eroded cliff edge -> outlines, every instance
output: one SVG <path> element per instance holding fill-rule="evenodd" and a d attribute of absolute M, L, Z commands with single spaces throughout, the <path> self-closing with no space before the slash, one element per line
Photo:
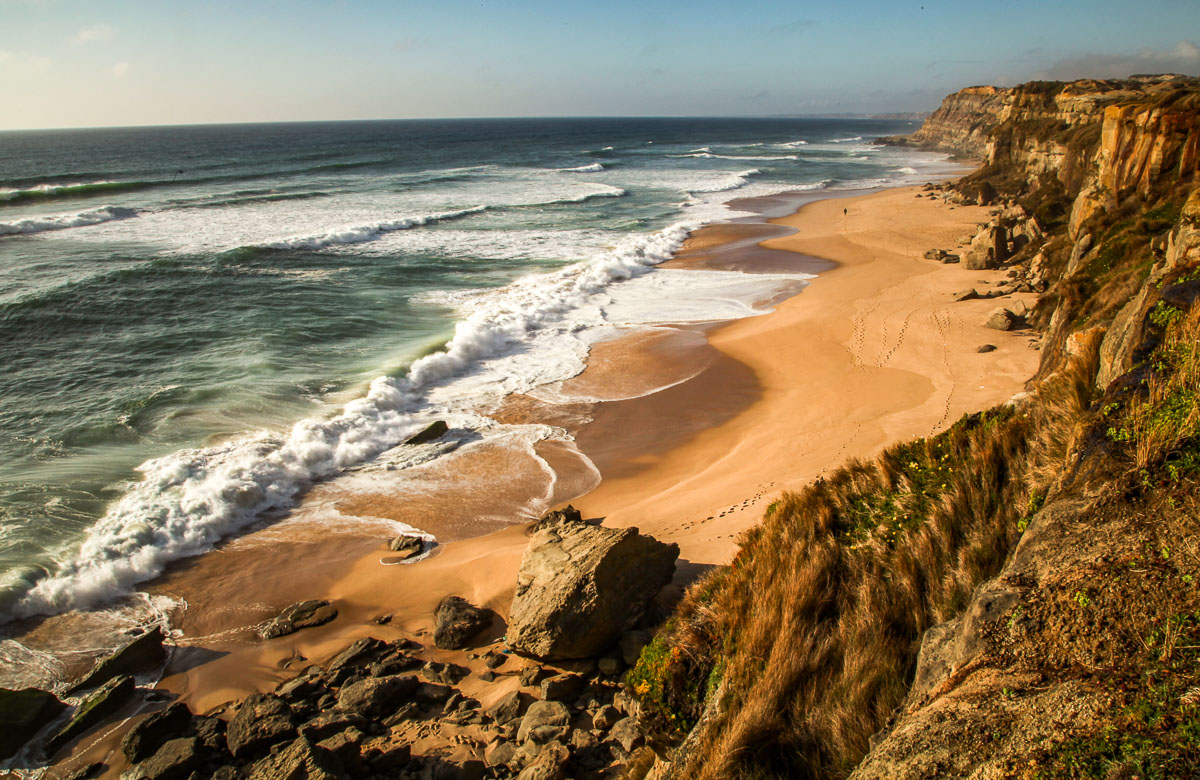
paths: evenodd
<path fill-rule="evenodd" d="M 1036 82 L 1009 89 L 976 87 L 951 95 L 914 136 L 894 142 L 976 156 L 982 167 L 934 196 L 995 205 L 992 224 L 982 226 L 970 261 L 1007 266 L 1012 283 L 1041 293 L 1027 320 L 1040 333 L 1041 367 L 1023 398 L 963 419 L 935 438 L 897 444 L 872 463 L 849 463 L 829 479 L 780 499 L 746 538 L 733 564 L 696 584 L 629 676 L 656 751 L 633 770 L 668 777 L 1179 777 L 1200 775 L 1200 334 L 1200 82 L 1185 77 L 1143 77 L 1122 81 Z"/>

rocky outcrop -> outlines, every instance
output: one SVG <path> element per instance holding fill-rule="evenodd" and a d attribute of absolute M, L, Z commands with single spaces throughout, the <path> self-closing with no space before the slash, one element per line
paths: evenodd
<path fill-rule="evenodd" d="M 161 668 L 167 658 L 167 651 L 164 645 L 167 633 L 159 626 L 155 626 L 126 644 L 98 662 L 92 670 L 67 691 L 69 695 L 98 686 L 116 677 L 123 675 L 133 675 Z"/>
<path fill-rule="evenodd" d="M 282 613 L 265 624 L 258 631 L 260 637 L 265 640 L 273 639 L 291 634 L 303 629 L 322 625 L 335 619 L 339 612 L 329 601 L 319 600 L 309 600 L 294 604 L 285 609 Z"/>
<path fill-rule="evenodd" d="M 672 577 L 679 546 L 665 544 L 638 532 L 636 528 L 611 529 L 582 522 L 577 513 L 540 524 L 523 557 L 509 620 L 508 642 L 518 652 L 546 659 L 584 658 L 597 656 L 616 643 L 622 632 L 637 621 L 647 604 Z"/>
<path fill-rule="evenodd" d="M 121 676 L 110 680 L 83 699 L 66 725 L 45 743 L 45 755 L 52 756 L 69 743 L 121 709 L 134 693 L 136 687 L 133 678 L 128 676 Z"/>
<path fill-rule="evenodd" d="M 433 661 L 422 662 L 408 651 L 428 650 L 407 639 L 386 642 L 370 637 L 358 640 L 326 661 L 280 683 L 273 692 L 253 694 L 227 708 L 228 726 L 221 718 L 192 715 L 184 705 L 177 703 L 136 723 L 121 744 L 131 766 L 121 776 L 129 780 L 273 778 L 422 777 L 451 778 L 518 777 L 603 778 L 619 776 L 630 755 L 624 744 L 635 744 L 639 738 L 617 683 L 596 675 L 591 665 L 577 664 L 581 672 L 557 673 L 530 661 L 494 663 L 500 652 L 467 653 L 476 668 L 471 690 L 487 690 L 485 683 L 504 678 L 512 688 L 487 708 L 456 685 L 469 670 Z M 446 742 L 432 749 L 427 737 L 437 734 Z M 412 674 L 394 674 L 397 668 L 411 669 Z M 630 720 L 618 733 L 613 725 Z"/>

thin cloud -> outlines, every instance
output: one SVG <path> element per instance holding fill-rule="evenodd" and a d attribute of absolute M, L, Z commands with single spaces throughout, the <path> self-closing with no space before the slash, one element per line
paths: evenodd
<path fill-rule="evenodd" d="M 105 23 L 98 23 L 81 29 L 72 39 L 73 45 L 82 45 L 92 42 L 109 40 L 116 34 L 117 30 L 112 25 Z"/>
<path fill-rule="evenodd" d="M 1071 80 L 1083 78 L 1118 79 L 1137 74 L 1172 72 L 1194 75 L 1200 74 L 1200 46 L 1189 40 L 1182 40 L 1175 46 L 1166 50 L 1143 49 L 1135 53 L 1093 53 L 1058 61 L 1036 75 L 1040 78 L 1059 80 Z"/>
<path fill-rule="evenodd" d="M 120 79 L 125 77 L 129 71 L 131 67 L 129 63 L 124 61 L 115 62 L 111 69 L 112 75 L 116 78 Z"/>

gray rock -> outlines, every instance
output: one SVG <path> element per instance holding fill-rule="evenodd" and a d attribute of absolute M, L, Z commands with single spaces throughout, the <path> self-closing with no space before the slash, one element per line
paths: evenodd
<path fill-rule="evenodd" d="M 310 600 L 291 605 L 278 616 L 257 630 L 262 639 L 267 640 L 291 634 L 302 629 L 322 625 L 331 621 L 337 617 L 338 612 L 330 602 L 321 600 Z"/>
<path fill-rule="evenodd" d="M 533 729 L 544 726 L 563 727 L 564 733 L 570 721 L 570 714 L 565 705 L 556 701 L 537 701 L 532 703 L 522 720 L 518 730 L 516 742 L 523 745 L 529 738 L 529 734 Z"/>
<path fill-rule="evenodd" d="M 354 713 L 335 711 L 322 711 L 299 727 L 299 734 L 313 742 L 318 743 L 348 729 L 353 728 L 361 730 L 366 728 L 367 720 L 363 717 Z"/>
<path fill-rule="evenodd" d="M 960 255 L 956 254 L 947 253 L 942 256 L 939 260 L 944 264 L 956 264 L 960 263 L 961 259 Z"/>
<path fill-rule="evenodd" d="M 484 760 L 490 766 L 506 766 L 512 761 L 516 751 L 516 746 L 511 742 L 498 738 L 489 743 L 484 752 Z"/>
<path fill-rule="evenodd" d="M 356 727 L 350 727 L 315 743 L 317 747 L 327 750 L 335 756 L 343 769 L 355 776 L 359 776 L 363 773 L 360 746 L 365 737 L 364 733 Z"/>
<path fill-rule="evenodd" d="M 479 633 L 492 625 L 495 616 L 491 610 L 475 607 L 459 596 L 447 596 L 440 601 L 435 612 L 435 645 L 441 649 L 460 649 L 467 646 L 468 642 Z"/>
<path fill-rule="evenodd" d="M 592 716 L 593 727 L 601 731 L 609 731 L 622 717 L 620 712 L 614 707 L 610 705 L 603 705 Z"/>
<path fill-rule="evenodd" d="M 967 253 L 964 267 L 968 270 L 988 270 L 996 268 L 996 264 L 992 255 L 989 251 L 973 250 Z"/>
<path fill-rule="evenodd" d="M 335 656 L 327 663 L 325 668 L 330 672 L 339 670 L 343 668 L 363 665 L 368 663 L 384 651 L 387 646 L 383 641 L 372 637 L 366 637 L 356 641 Z"/>
<path fill-rule="evenodd" d="M 139 763 L 128 772 L 122 775 L 122 780 L 184 780 L 205 761 L 201 742 L 193 736 L 168 740 L 149 758 Z"/>
<path fill-rule="evenodd" d="M 486 714 L 490 716 L 497 724 L 504 725 L 517 719 L 521 713 L 523 702 L 520 692 L 513 691 L 498 701 L 486 710 Z"/>
<path fill-rule="evenodd" d="M 394 675 L 378 678 L 367 678 L 353 683 L 342 688 L 337 697 L 337 710 L 368 718 L 386 715 L 398 709 L 399 705 L 407 701 L 418 689 L 419 681 L 411 675 Z"/>
<path fill-rule="evenodd" d="M 1084 258 L 1086 257 L 1093 244 L 1093 238 L 1091 234 L 1086 234 L 1078 239 L 1073 246 L 1071 254 L 1069 258 L 1064 278 L 1071 276 L 1082 267 Z"/>
<path fill-rule="evenodd" d="M 1012 330 L 1016 323 L 1016 318 L 1010 311 L 1002 307 L 998 307 L 991 312 L 984 323 L 984 327 L 1004 331 Z"/>
<path fill-rule="evenodd" d="M 1106 388 L 1112 381 L 1132 368 L 1134 347 L 1143 339 L 1144 321 L 1143 313 L 1152 290 L 1151 285 L 1144 285 L 1140 291 L 1118 311 L 1102 340 L 1099 351 L 1099 363 L 1096 380 L 1097 387 Z"/>
<path fill-rule="evenodd" d="M 130 764 L 137 764 L 155 754 L 161 746 L 169 740 L 182 737 L 191 729 L 191 712 L 185 704 L 177 701 L 165 709 L 154 713 L 141 720 L 126 733 L 121 742 L 120 749 Z"/>
<path fill-rule="evenodd" d="M 612 677 L 618 675 L 624 670 L 625 666 L 623 659 L 619 657 L 611 656 L 602 657 L 598 662 L 598 669 L 601 674 Z"/>
<path fill-rule="evenodd" d="M 411 445 L 426 443 L 438 439 L 449 430 L 448 425 L 443 421 L 438 420 L 432 423 L 423 430 L 405 441 L 404 444 Z"/>
<path fill-rule="evenodd" d="M 15 754 L 43 728 L 58 716 L 67 706 L 52 693 L 35 688 L 12 690 L 0 688 L 0 759 L 5 759 Z"/>
<path fill-rule="evenodd" d="M 579 750 L 586 750 L 594 748 L 600 743 L 597 737 L 588 732 L 581 729 L 572 729 L 569 740 L 570 747 Z"/>
<path fill-rule="evenodd" d="M 284 748 L 262 759 L 253 765 L 248 775 L 256 780 L 348 780 L 337 758 L 329 751 L 315 745 L 305 738 L 301 737 L 293 741 Z"/>
<path fill-rule="evenodd" d="M 536 727 L 530 730 L 527 735 L 527 739 L 538 744 L 545 744 L 560 738 L 565 735 L 565 728 L 561 726 L 544 725 Z"/>
<path fill-rule="evenodd" d="M 509 620 L 508 641 L 513 650 L 538 657 L 559 659 L 595 657 L 612 645 L 620 634 L 640 617 L 646 605 L 673 576 L 679 546 L 662 543 L 631 528 L 610 529 L 567 518 L 544 526 L 534 534 L 523 557 Z"/>
<path fill-rule="evenodd" d="M 46 742 L 45 752 L 48 757 L 52 756 L 68 743 L 119 710 L 133 694 L 136 687 L 133 678 L 128 676 L 120 676 L 108 681 L 82 701 L 66 725 Z"/>
<path fill-rule="evenodd" d="M 968 300 L 978 299 L 980 297 L 974 288 L 968 288 L 970 289 L 963 290 L 953 294 L 953 302 L 960 302 Z"/>
<path fill-rule="evenodd" d="M 159 668 L 166 662 L 167 652 L 163 645 L 166 635 L 160 625 L 155 627 L 135 638 L 96 664 L 90 672 L 67 691 L 67 695 L 74 695 L 80 691 L 96 687 L 116 677 L 123 675 L 133 676 L 137 673 L 151 671 Z"/>
<path fill-rule="evenodd" d="M 638 747 L 644 744 L 644 737 L 634 717 L 627 717 L 614 724 L 608 737 L 617 741 L 626 751 L 631 753 Z"/>
<path fill-rule="evenodd" d="M 401 554 L 397 557 L 404 558 L 412 557 L 421 554 L 424 548 L 424 540 L 420 537 L 405 535 L 401 535 L 392 539 L 389 543 L 389 550 Z"/>
<path fill-rule="evenodd" d="M 994 345 L 990 344 L 984 344 L 979 346 L 976 350 L 977 353 L 989 353 L 994 351 L 998 348 Z"/>
<path fill-rule="evenodd" d="M 565 777 L 564 768 L 570 757 L 570 752 L 565 746 L 558 742 L 549 742 L 539 752 L 536 758 L 519 773 L 518 780 L 560 780 Z"/>
<path fill-rule="evenodd" d="M 540 698 L 546 700 L 563 700 L 572 697 L 585 687 L 586 681 L 581 675 L 570 673 L 565 673 L 549 677 L 540 684 Z"/>
<path fill-rule="evenodd" d="M 519 681 L 522 686 L 531 687 L 538 685 L 544 678 L 550 675 L 550 672 L 540 666 L 533 665 L 523 668 L 519 674 Z"/>
<path fill-rule="evenodd" d="M 201 716 L 193 718 L 192 727 L 197 737 L 207 750 L 218 753 L 223 753 L 228 751 L 225 735 L 227 725 L 225 721 L 215 716 Z"/>
<path fill-rule="evenodd" d="M 271 745 L 294 738 L 295 731 L 291 709 L 285 701 L 268 694 L 252 694 L 245 699 L 234 717 L 229 721 L 226 732 L 226 741 L 230 752 L 237 758 L 247 757 L 254 753 L 263 752 Z"/>

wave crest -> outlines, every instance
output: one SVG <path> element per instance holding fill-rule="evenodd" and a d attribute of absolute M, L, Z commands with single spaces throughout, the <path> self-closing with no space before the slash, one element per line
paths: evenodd
<path fill-rule="evenodd" d="M 0 222 L 0 236 L 30 234 L 87 226 L 115 220 L 131 218 L 138 214 L 137 209 L 109 206 L 76 213 L 36 216 L 10 222 Z"/>

